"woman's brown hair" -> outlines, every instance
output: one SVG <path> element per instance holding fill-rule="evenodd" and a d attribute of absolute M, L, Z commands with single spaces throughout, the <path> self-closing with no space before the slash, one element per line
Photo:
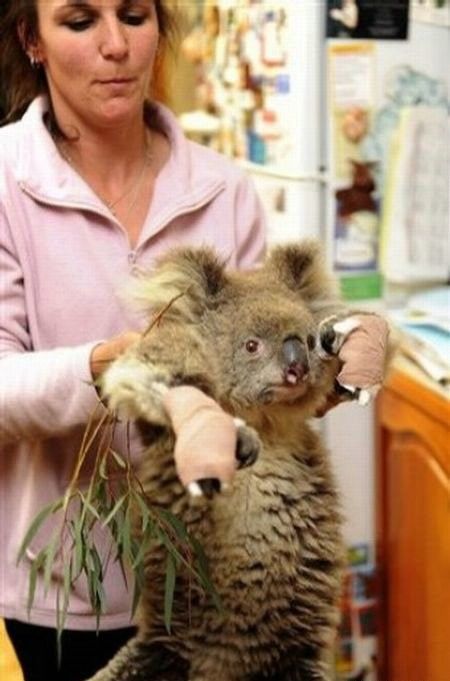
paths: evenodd
<path fill-rule="evenodd" d="M 3 122 L 11 122 L 20 118 L 34 98 L 40 94 L 49 94 L 44 69 L 38 65 L 32 65 L 26 52 L 37 41 L 39 34 L 37 0 L 3 0 L 0 10 L 0 86 L 5 118 Z M 154 0 L 159 24 L 160 38 L 160 48 L 155 68 L 154 78 L 156 87 L 156 96 L 163 91 L 163 85 L 157 81 L 163 72 L 162 63 L 165 51 L 175 37 L 177 29 L 174 11 L 167 8 L 168 0 Z M 54 119 L 50 124 L 57 133 L 58 125 Z"/>

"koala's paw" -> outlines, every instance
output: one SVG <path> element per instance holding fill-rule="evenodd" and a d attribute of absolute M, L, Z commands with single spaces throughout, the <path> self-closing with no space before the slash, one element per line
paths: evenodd
<path fill-rule="evenodd" d="M 323 320 L 319 326 L 317 347 L 319 355 L 322 359 L 328 359 L 332 357 L 337 356 L 346 338 L 353 330 L 359 326 L 359 322 L 354 316 L 339 320 L 336 316 L 332 316 Z"/>
<path fill-rule="evenodd" d="M 164 411 L 162 407 L 162 397 L 164 393 L 168 389 L 164 382 L 148 367 L 136 358 L 117 359 L 105 372 L 101 381 L 102 396 L 106 399 L 109 407 L 118 413 L 121 418 L 130 419 L 142 418 L 151 422 L 160 423 L 164 422 Z"/>
<path fill-rule="evenodd" d="M 237 468 L 240 469 L 253 465 L 257 459 L 262 446 L 261 442 L 256 430 L 248 426 L 241 419 L 235 418 L 234 420 L 237 427 L 237 437 L 236 454 Z"/>
<path fill-rule="evenodd" d="M 261 442 L 256 430 L 246 425 L 244 421 L 238 418 L 233 419 L 237 429 L 237 439 L 235 456 L 236 460 L 236 469 L 241 469 L 253 465 L 257 459 L 262 446 Z M 204 497 L 210 500 L 217 494 L 227 489 L 228 484 L 223 482 L 216 478 L 203 478 L 188 484 L 187 488 L 192 498 Z"/>

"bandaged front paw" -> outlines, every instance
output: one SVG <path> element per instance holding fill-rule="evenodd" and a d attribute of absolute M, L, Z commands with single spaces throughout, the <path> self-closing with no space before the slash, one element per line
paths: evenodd
<path fill-rule="evenodd" d="M 338 353 L 342 366 L 336 380 L 342 387 L 357 394 L 359 403 L 366 404 L 381 386 L 384 376 L 389 329 L 388 325 L 384 319 L 375 314 L 358 314 L 334 325 L 336 332 L 343 331 L 339 327 L 348 322 L 358 322 L 351 324 L 351 329 L 346 336 Z"/>
<path fill-rule="evenodd" d="M 199 494 L 204 491 L 202 481 L 208 481 L 208 488 L 212 490 L 211 481 L 217 481 L 213 488 L 218 490 L 224 488 L 231 480 L 237 468 L 236 454 L 237 434 L 236 424 L 232 416 L 226 413 L 217 403 L 195 387 L 187 386 L 181 386 L 168 389 L 163 398 L 163 404 L 171 421 L 176 436 L 175 453 L 175 463 L 179 478 L 192 494 Z"/>

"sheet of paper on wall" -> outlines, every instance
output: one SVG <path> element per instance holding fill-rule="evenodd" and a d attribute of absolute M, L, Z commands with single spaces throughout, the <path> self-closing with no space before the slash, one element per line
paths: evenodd
<path fill-rule="evenodd" d="M 449 207 L 450 129 L 448 113 L 444 109 L 422 106 L 406 108 L 402 111 L 399 127 L 392 137 L 386 180 L 381 231 L 381 267 L 387 280 L 395 283 L 442 282 L 447 280 L 450 268 L 450 226 Z"/>

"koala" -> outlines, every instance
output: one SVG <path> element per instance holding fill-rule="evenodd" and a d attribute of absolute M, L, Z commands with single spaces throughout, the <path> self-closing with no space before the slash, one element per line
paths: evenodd
<path fill-rule="evenodd" d="M 333 279 L 327 274 L 317 243 L 310 241 L 273 249 L 260 268 L 247 272 L 228 271 L 224 262 L 209 248 L 172 249 L 138 285 L 139 296 L 148 306 L 152 327 L 105 371 L 101 390 L 119 416 L 134 420 L 142 432 L 143 451 L 139 477 L 152 504 L 171 510 L 200 543 L 209 561 L 210 576 L 222 603 L 221 610 L 182 571 L 177 581 L 170 634 L 164 622 L 165 556 L 163 546 L 155 546 L 146 558 L 145 586 L 141 597 L 138 633 L 92 681 L 330 681 L 332 649 L 337 625 L 343 550 L 338 494 L 322 437 L 309 421 L 333 387 L 339 364 L 336 354 L 340 342 L 325 319 L 340 308 Z M 175 437 L 161 401 L 162 387 L 191 385 L 201 389 L 239 420 L 236 456 L 241 467 L 226 490 L 193 498 L 183 486 L 176 475 L 173 453 Z"/>

